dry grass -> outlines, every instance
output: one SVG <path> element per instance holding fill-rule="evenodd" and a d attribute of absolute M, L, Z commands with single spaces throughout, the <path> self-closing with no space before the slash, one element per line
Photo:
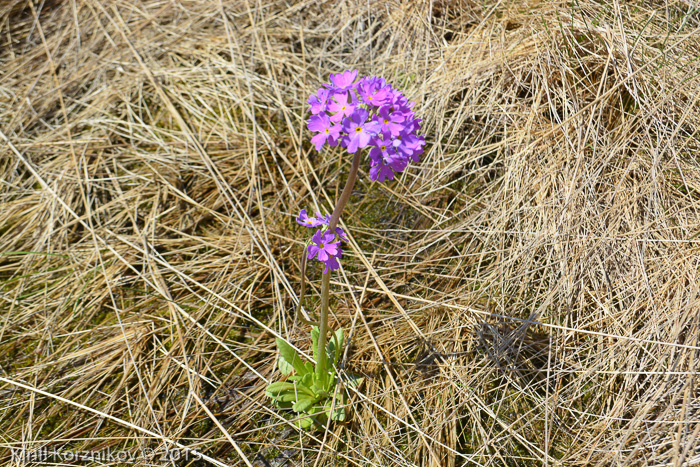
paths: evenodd
<path fill-rule="evenodd" d="M 355 2 L 217 1 L 15 1 L 0 4 L 0 447 L 0 463 L 11 463 L 10 448 L 61 447 L 72 450 L 165 449 L 177 441 L 228 465 L 306 465 L 690 465 L 700 463 L 699 352 L 700 150 L 700 21 L 692 2 L 445 2 L 376 0 Z M 386 77 L 417 101 L 429 143 L 422 162 L 390 184 L 370 183 L 364 171 L 343 220 L 353 244 L 333 282 L 333 323 L 352 335 L 344 369 L 366 376 L 364 384 L 354 393 L 352 422 L 317 433 L 300 433 L 264 397 L 264 386 L 276 377 L 274 337 L 281 336 L 308 352 L 308 329 L 292 323 L 300 276 L 298 258 L 304 236 L 291 217 L 305 206 L 329 210 L 347 171 L 347 158 L 337 152 L 314 153 L 304 126 L 306 98 L 330 73 L 353 67 Z M 312 295 L 319 285 L 319 269 L 311 271 Z"/>

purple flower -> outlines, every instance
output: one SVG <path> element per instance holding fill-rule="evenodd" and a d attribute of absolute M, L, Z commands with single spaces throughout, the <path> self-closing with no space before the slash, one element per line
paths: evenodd
<path fill-rule="evenodd" d="M 402 123 L 406 120 L 400 112 L 391 112 L 390 106 L 386 105 L 379 108 L 379 114 L 377 118 L 381 126 L 381 131 L 385 133 L 389 133 L 394 137 L 398 136 L 405 127 Z"/>
<path fill-rule="evenodd" d="M 348 238 L 341 227 L 336 227 L 336 233 L 341 240 L 347 242 L 348 240 Z"/>
<path fill-rule="evenodd" d="M 382 161 L 375 165 L 370 168 L 370 179 L 374 181 L 384 182 L 386 179 L 393 180 L 394 176 L 394 172 L 390 166 Z"/>
<path fill-rule="evenodd" d="M 311 94 L 307 101 L 310 106 L 310 112 L 315 115 L 326 110 L 326 105 L 330 92 L 324 88 L 319 88 L 316 95 Z"/>
<path fill-rule="evenodd" d="M 307 129 L 318 132 L 320 132 L 310 139 L 313 144 L 318 152 L 327 141 L 330 146 L 335 146 L 340 135 L 341 125 L 332 125 L 332 124 L 327 114 L 323 113 L 320 113 L 311 117 L 308 121 Z"/>
<path fill-rule="evenodd" d="M 338 93 L 334 95 L 335 100 L 331 100 L 329 103 L 328 108 L 329 111 L 334 113 L 334 115 L 330 117 L 330 121 L 337 123 L 341 121 L 344 117 L 349 116 L 353 113 L 356 107 L 354 104 L 348 102 L 348 95 L 347 91 L 342 93 Z"/>
<path fill-rule="evenodd" d="M 391 88 L 382 78 L 373 77 L 361 80 L 357 89 L 360 96 L 367 105 L 378 107 L 390 103 L 393 99 L 393 94 Z"/>
<path fill-rule="evenodd" d="M 329 221 L 322 217 L 317 211 L 316 216 L 318 217 L 309 217 L 305 209 L 301 209 L 299 216 L 296 219 L 299 224 L 306 227 L 317 227 L 321 225 L 326 225 Z"/>
<path fill-rule="evenodd" d="M 372 143 L 375 147 L 370 150 L 369 156 L 372 161 L 372 165 L 376 165 L 378 163 L 384 158 L 388 156 L 390 152 L 394 152 L 393 141 L 389 138 L 383 138 L 377 137 L 373 139 Z"/>
<path fill-rule="evenodd" d="M 401 172 L 405 169 L 408 164 L 408 159 L 398 154 L 389 154 L 388 156 L 384 157 L 384 161 L 386 165 L 390 166 L 395 172 Z"/>
<path fill-rule="evenodd" d="M 408 99 L 399 92 L 394 94 L 392 101 L 392 104 L 394 108 L 402 112 L 410 112 L 415 103 L 414 101 L 409 102 Z"/>
<path fill-rule="evenodd" d="M 342 143 L 347 147 L 348 152 L 354 153 L 359 149 L 366 147 L 369 143 L 371 139 L 379 130 L 380 126 L 377 122 L 367 121 L 368 113 L 367 109 L 358 108 L 350 117 L 344 120 L 343 127 L 343 131 L 347 133 Z"/>
<path fill-rule="evenodd" d="M 312 238 L 313 243 L 308 246 L 308 259 L 312 259 L 315 257 L 320 261 L 326 262 L 331 257 L 337 256 L 339 251 L 340 242 L 334 242 L 335 236 L 333 233 L 319 229 Z"/>
<path fill-rule="evenodd" d="M 356 78 L 358 72 L 357 70 L 347 71 L 337 74 L 330 74 L 330 80 L 332 84 L 331 89 L 339 91 L 347 90 L 354 87 L 354 82 Z"/>
<path fill-rule="evenodd" d="M 394 147 L 396 148 L 397 152 L 408 158 L 409 157 L 415 162 L 419 162 L 419 155 L 422 154 L 423 150 L 422 146 L 425 144 L 425 140 L 423 136 L 418 136 L 412 132 L 394 140 Z"/>
<path fill-rule="evenodd" d="M 395 140 L 391 139 L 388 134 L 384 134 L 383 139 L 378 137 L 373 139 L 373 147 L 370 151 L 369 155 L 371 160 L 370 177 L 373 181 L 377 181 L 382 182 L 386 179 L 393 180 L 394 176 L 394 172 L 400 172 L 404 170 L 408 163 L 408 156 L 396 151 L 394 145 Z"/>
<path fill-rule="evenodd" d="M 323 274 L 327 274 L 330 270 L 331 271 L 339 269 L 339 263 L 337 258 L 341 256 L 333 256 L 328 258 L 328 260 L 323 263 L 325 263 L 325 267 L 323 273 Z M 341 252 L 340 248 L 338 248 L 339 253 Z"/>

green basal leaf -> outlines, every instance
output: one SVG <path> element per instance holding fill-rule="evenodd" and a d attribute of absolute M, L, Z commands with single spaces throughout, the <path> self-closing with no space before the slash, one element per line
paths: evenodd
<path fill-rule="evenodd" d="M 305 375 L 301 378 L 301 384 L 309 388 L 311 388 L 313 384 L 313 377 L 314 373 L 313 372 Z"/>
<path fill-rule="evenodd" d="M 310 396 L 314 397 L 318 394 L 309 386 L 304 385 L 302 384 L 298 384 L 296 388 L 298 393 L 303 393 Z"/>
<path fill-rule="evenodd" d="M 331 421 L 343 422 L 347 419 L 349 412 L 347 408 L 348 398 L 344 391 L 336 396 L 336 407 L 331 411 L 333 392 L 338 380 L 335 367 L 342 357 L 342 353 L 344 349 L 344 333 L 342 328 L 332 333 L 325 349 L 330 360 L 334 362 L 324 374 L 318 375 L 312 362 L 303 362 L 298 353 L 285 341 L 281 339 L 276 340 L 280 354 L 279 365 L 280 371 L 286 374 L 294 373 L 286 381 L 272 383 L 266 389 L 266 395 L 272 398 L 277 407 L 285 409 L 291 409 L 296 413 L 303 413 L 314 416 L 304 418 L 297 421 L 297 426 L 305 430 L 321 429 L 328 423 L 329 417 Z M 362 382 L 364 378 L 349 374 L 343 377 L 343 383 L 346 387 L 357 388 Z M 317 346 L 319 334 L 318 327 L 312 327 L 311 334 L 314 357 L 318 359 L 318 350 Z"/>
<path fill-rule="evenodd" d="M 308 372 L 306 367 L 303 361 L 294 348 L 292 347 L 285 341 L 283 339 L 277 338 L 276 343 L 280 353 L 280 359 L 284 359 L 287 363 L 291 365 L 297 373 L 302 376 Z M 280 371 L 283 371 L 281 364 L 280 366 Z"/>
<path fill-rule="evenodd" d="M 336 384 L 336 378 L 335 371 L 331 371 L 329 375 L 328 382 L 326 386 L 326 390 L 330 393 L 335 386 Z"/>
<path fill-rule="evenodd" d="M 276 406 L 277 407 L 281 409 L 291 409 L 293 405 L 293 402 L 287 401 L 289 402 L 283 402 L 276 400 L 274 401 Z"/>
<path fill-rule="evenodd" d="M 276 396 L 275 399 L 280 402 L 296 402 L 299 396 L 299 394 L 295 391 L 284 391 Z"/>
<path fill-rule="evenodd" d="M 294 384 L 287 382 L 274 382 L 267 386 L 266 390 L 266 394 L 269 397 L 275 398 L 280 392 L 288 390 L 294 390 L 295 387 Z"/>
<path fill-rule="evenodd" d="M 332 334 L 328 344 L 328 355 L 331 360 L 336 364 L 339 362 L 342 356 L 344 339 L 344 334 L 342 328 L 339 328 Z"/>
<path fill-rule="evenodd" d="M 313 363 L 309 362 L 305 362 L 305 366 L 308 374 L 313 374 L 315 370 Z"/>
<path fill-rule="evenodd" d="M 320 387 L 315 384 L 314 383 L 311 387 L 311 388 L 315 394 L 322 398 L 328 398 L 329 394 L 325 389 Z"/>
<path fill-rule="evenodd" d="M 293 405 L 292 410 L 297 413 L 301 412 L 305 412 L 318 402 L 319 398 L 317 397 L 311 397 L 306 395 L 302 397 Z"/>
<path fill-rule="evenodd" d="M 294 368 L 285 358 L 280 355 L 280 357 L 278 360 L 278 367 L 280 371 L 283 375 L 287 375 L 291 374 L 294 369 Z"/>
<path fill-rule="evenodd" d="M 336 407 L 333 411 L 331 415 L 331 420 L 338 421 L 342 422 L 345 421 L 346 416 L 344 408 L 340 408 Z"/>
<path fill-rule="evenodd" d="M 307 430 L 314 424 L 313 418 L 311 417 L 307 417 L 298 421 L 300 428 Z"/>
<path fill-rule="evenodd" d="M 336 405 L 331 414 L 331 420 L 340 421 L 345 421 L 345 409 L 341 407 L 338 407 L 338 402 L 336 399 Z M 333 404 L 330 398 L 324 405 L 324 410 L 329 413 Z"/>

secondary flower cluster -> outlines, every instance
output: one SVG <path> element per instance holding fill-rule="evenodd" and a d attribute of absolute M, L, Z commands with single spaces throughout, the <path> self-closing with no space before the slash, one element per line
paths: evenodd
<path fill-rule="evenodd" d="M 331 270 L 335 270 L 339 268 L 338 259 L 342 257 L 341 241 L 336 241 L 336 237 L 343 241 L 347 241 L 347 237 L 342 228 L 336 226 L 335 233 L 329 232 L 330 215 L 322 216 L 318 211 L 315 217 L 308 216 L 306 210 L 302 209 L 296 220 L 300 225 L 311 228 L 320 227 L 313 236 L 310 244 L 308 247 L 308 259 L 315 258 L 325 264 L 324 275 Z"/>
<path fill-rule="evenodd" d="M 393 180 L 395 172 L 402 172 L 410 161 L 418 162 L 425 143 L 424 136 L 418 134 L 421 119 L 416 118 L 412 108 L 414 104 L 380 77 L 363 77 L 357 81 L 357 70 L 330 75 L 331 84 L 326 84 L 308 99 L 312 116 L 307 122 L 308 129 L 316 133 L 311 140 L 318 151 L 326 144 L 333 147 L 339 144 L 351 153 L 369 147 L 370 169 L 370 178 L 375 181 Z"/>

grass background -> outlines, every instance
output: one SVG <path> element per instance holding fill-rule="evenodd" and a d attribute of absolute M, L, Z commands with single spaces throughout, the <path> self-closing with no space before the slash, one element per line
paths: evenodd
<path fill-rule="evenodd" d="M 423 465 L 691 465 L 700 463 L 698 261 L 700 250 L 699 91 L 700 13 L 693 1 L 312 1 L 250 0 L 186 1 L 10 0 L 0 4 L 0 463 L 12 463 L 12 449 L 163 451 L 177 441 L 228 465 Z M 350 159 L 339 151 L 314 152 L 305 127 L 307 97 L 332 73 L 352 68 L 383 76 L 416 102 L 428 143 L 423 158 L 392 183 L 370 183 L 366 161 L 342 220 L 351 240 L 340 272 L 332 278 L 332 328 L 342 326 L 352 342 L 342 369 L 365 377 L 362 386 L 351 392 L 352 420 L 315 433 L 301 432 L 263 396 L 267 383 L 277 378 L 274 338 L 280 336 L 309 353 L 308 329 L 294 323 L 304 231 L 293 221 L 300 208 L 330 211 L 347 174 Z M 321 269 L 310 269 L 310 294 L 317 297 Z"/>

